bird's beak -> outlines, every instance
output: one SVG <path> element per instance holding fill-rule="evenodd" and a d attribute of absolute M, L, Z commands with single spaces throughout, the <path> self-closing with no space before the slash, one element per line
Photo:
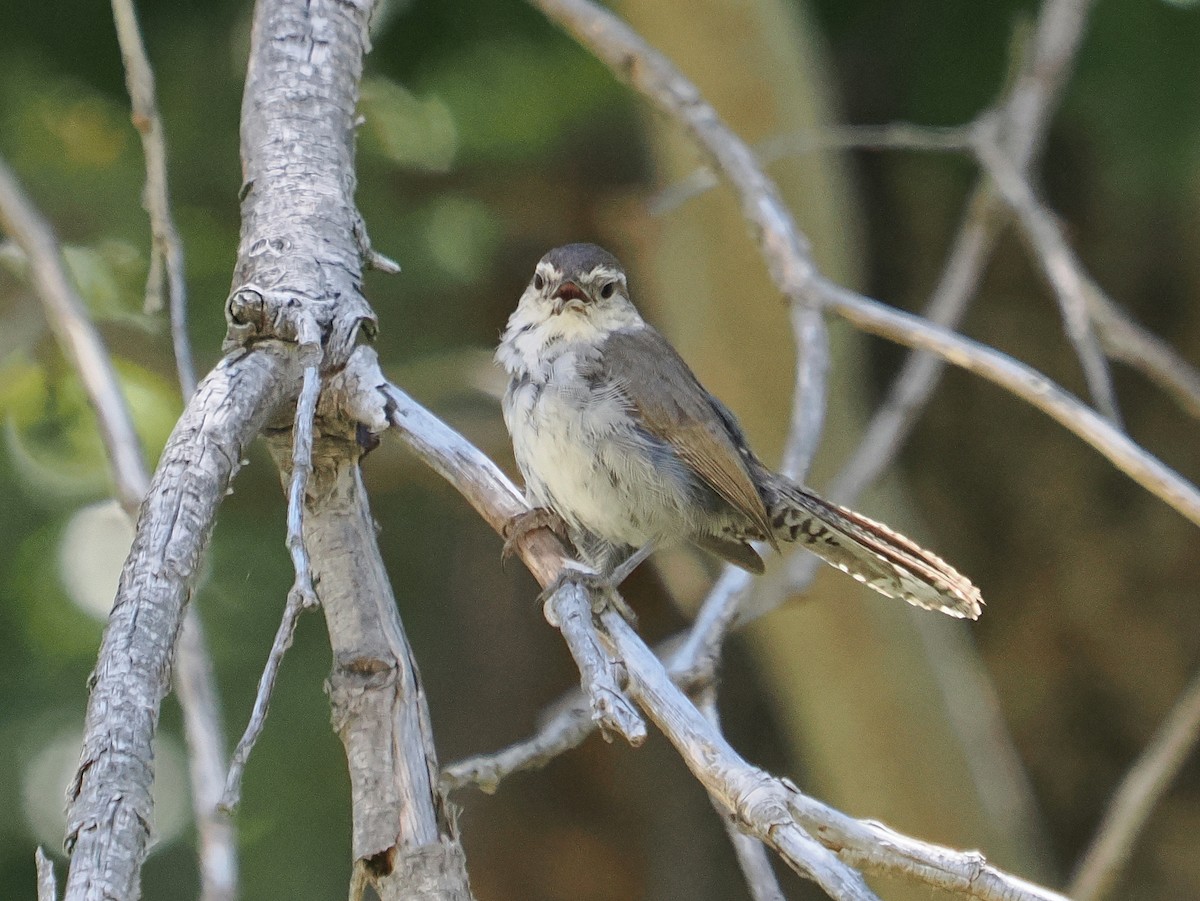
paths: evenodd
<path fill-rule="evenodd" d="M 562 282 L 551 298 L 555 301 L 552 308 L 553 314 L 558 315 L 573 302 L 577 301 L 581 304 L 586 304 L 586 296 L 580 287 L 570 280 Z"/>

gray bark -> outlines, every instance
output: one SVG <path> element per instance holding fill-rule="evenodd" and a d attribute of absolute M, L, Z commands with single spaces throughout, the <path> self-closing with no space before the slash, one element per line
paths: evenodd
<path fill-rule="evenodd" d="M 288 355 L 276 348 L 230 356 L 204 379 L 168 441 L 139 516 L 136 538 L 124 568 L 91 683 L 80 768 L 68 791 L 68 827 L 66 846 L 71 855 L 66 891 L 68 899 L 133 899 L 139 897 L 139 877 L 152 822 L 153 741 L 161 703 L 169 688 L 171 659 L 202 553 L 209 539 L 218 507 L 251 441 L 299 372 Z"/>
<path fill-rule="evenodd" d="M 136 899 L 151 821 L 152 741 L 192 583 L 218 507 L 251 439 L 265 426 L 272 425 L 274 449 L 291 442 L 286 427 L 305 366 L 318 356 L 323 377 L 346 368 L 360 334 L 374 334 L 374 316 L 361 293 L 362 260 L 373 259 L 353 199 L 354 116 L 372 2 L 262 0 L 256 8 L 242 117 L 243 225 L 228 314 L 227 357 L 201 384 L 169 441 L 147 496 L 93 679 L 81 765 L 70 791 L 68 849 L 73 851 L 66 896 L 72 899 Z M 336 727 L 346 743 L 353 783 L 355 871 L 366 874 L 384 899 L 470 899 L 462 853 L 436 785 L 437 768 L 423 693 L 378 554 L 357 466 L 363 450 L 355 439 L 364 416 L 384 424 L 376 383 L 343 377 L 318 422 L 316 472 L 308 494 L 304 528 L 314 573 L 320 578 L 336 664 L 330 681 Z"/>

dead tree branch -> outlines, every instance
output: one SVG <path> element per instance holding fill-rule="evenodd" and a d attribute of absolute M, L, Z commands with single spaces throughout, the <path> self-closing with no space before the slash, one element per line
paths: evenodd
<path fill-rule="evenodd" d="M 37 881 L 37 901 L 57 901 L 57 882 L 54 871 L 53 864 L 45 854 L 40 845 L 35 851 L 35 862 Z"/>
<path fill-rule="evenodd" d="M 150 217 L 152 236 L 145 306 L 147 313 L 161 310 L 164 275 L 169 297 L 168 314 L 177 374 L 183 398 L 190 398 L 196 387 L 196 376 L 187 324 L 187 299 L 183 246 L 174 221 L 169 197 L 165 137 L 158 109 L 154 75 L 138 25 L 133 0 L 111 0 L 132 108 L 132 121 L 140 135 L 147 172 L 143 203 Z M 199 842 L 201 901 L 232 901 L 237 892 L 237 847 L 233 824 L 218 808 L 225 769 L 225 739 L 213 669 L 199 614 L 188 607 L 178 648 L 173 682 L 184 716 L 184 727 L 194 811 Z M 144 476 L 142 494 L 150 477 Z"/>
<path fill-rule="evenodd" d="M 107 351 L 80 298 L 76 295 L 64 268 L 57 242 L 48 225 L 25 200 L 9 175 L 5 191 L 0 191 L 0 207 L 19 212 L 5 224 L 25 251 L 48 318 L 57 337 L 74 336 L 72 344 L 62 343 L 63 349 L 75 365 L 95 408 L 121 506 L 132 521 L 150 482 L 142 458 L 142 451 Z M 224 769 L 224 749 L 211 664 L 198 617 L 191 611 L 185 616 L 174 681 L 183 707 L 196 821 L 199 838 L 203 901 L 223 901 L 234 896 L 236 885 L 236 847 L 231 824 L 215 811 Z"/>
<path fill-rule="evenodd" d="M 1200 741 L 1200 674 L 1191 680 L 1138 759 L 1122 780 L 1091 843 L 1082 857 L 1067 891 L 1075 901 L 1096 901 L 1111 894 L 1153 809 Z"/>
<path fill-rule="evenodd" d="M 177 370 L 184 397 L 190 397 L 196 387 L 196 376 L 186 322 L 187 304 L 183 247 L 172 215 L 169 197 L 165 138 L 157 104 L 154 74 L 142 40 L 132 0 L 112 0 L 113 14 L 125 69 L 127 89 L 132 103 L 132 119 L 141 139 L 147 174 L 143 203 L 150 217 L 152 236 L 150 267 L 146 289 L 146 308 L 149 313 L 161 309 L 164 275 L 169 297 L 168 311 Z"/>

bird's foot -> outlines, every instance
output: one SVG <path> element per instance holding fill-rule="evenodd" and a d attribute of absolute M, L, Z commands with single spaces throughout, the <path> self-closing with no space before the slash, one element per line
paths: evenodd
<path fill-rule="evenodd" d="M 593 613 L 598 615 L 608 608 L 615 610 L 630 626 L 636 628 L 637 624 L 637 615 L 620 594 L 611 578 L 591 570 L 568 564 L 560 572 L 554 582 L 543 591 L 539 597 L 539 602 L 544 605 L 557 591 L 567 584 L 575 584 L 587 590 L 591 599 Z"/>
<path fill-rule="evenodd" d="M 570 543 L 568 526 L 561 516 L 548 507 L 536 507 L 515 515 L 506 522 L 502 530 L 504 541 L 502 552 L 502 560 L 507 560 L 516 550 L 520 542 L 531 532 L 546 528 L 566 543 Z"/>

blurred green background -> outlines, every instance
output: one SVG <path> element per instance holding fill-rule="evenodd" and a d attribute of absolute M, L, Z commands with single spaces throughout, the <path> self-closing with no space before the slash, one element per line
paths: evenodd
<path fill-rule="evenodd" d="M 831 802 L 931 840 L 981 848 L 1002 865 L 1057 885 L 1071 870 L 1115 786 L 1200 660 L 1200 541 L 1191 527 L 1050 421 L 976 378 L 951 372 L 884 488 L 859 504 L 935 547 L 981 584 L 989 606 L 976 626 L 943 623 L 864 594 L 834 575 L 736 639 L 722 674 L 722 712 L 731 738 L 747 756 Z M 596 239 L 625 258 L 643 309 L 677 341 L 702 378 L 740 414 L 766 457 L 777 455 L 789 408 L 792 358 L 785 308 L 770 287 L 730 194 L 721 189 L 655 216 L 650 201 L 694 167 L 695 153 L 585 53 L 516 0 L 384 3 L 362 92 L 358 198 L 375 247 L 403 264 L 399 277 L 367 276 L 385 370 L 512 471 L 489 353 L 537 258 L 553 244 Z M 93 421 L 12 252 L 1 250 L 0 275 L 0 810 L 0 897 L 33 897 L 33 847 L 60 848 L 64 786 L 77 757 L 86 688 L 127 529 L 113 508 Z M 1041 165 L 1044 190 L 1096 279 L 1143 322 L 1197 362 L 1200 345 L 1200 9 L 1187 2 L 1100 0 Z M 654 0 L 620 9 L 695 78 L 742 135 L 756 141 L 826 122 L 966 123 L 1003 89 L 1014 41 L 1037 10 L 1028 2 L 898 4 L 875 0 Z M 149 232 L 139 201 L 144 169 L 106 3 L 11 4 L 0 32 L 0 149 L 59 232 L 72 270 L 115 355 L 150 455 L 158 452 L 180 408 L 163 318 L 141 312 Z M 718 818 L 664 741 L 655 736 L 638 752 L 594 739 L 540 773 L 513 777 L 491 798 L 467 789 L 456 795 L 474 888 L 481 901 L 746 898 Z M 577 680 L 569 656 L 534 602 L 536 586 L 457 496 L 389 439 L 365 463 L 381 542 L 426 685 L 442 762 L 518 740 L 534 728 L 540 709 Z M 251 8 L 228 0 L 157 0 L 138 4 L 168 134 L 172 196 L 187 256 L 191 335 L 203 370 L 217 361 L 238 230 L 237 124 Z M 343 898 L 349 871 L 347 779 L 322 688 L 330 653 L 319 614 L 303 619 L 247 777 L 238 821 L 244 898 Z M 905 152 L 790 158 L 771 166 L 828 272 L 899 307 L 919 308 L 933 286 L 975 172 L 968 160 Z M 197 600 L 215 656 L 228 733 L 241 732 L 290 581 L 278 480 L 260 447 L 224 507 Z M 1077 392 L 1083 386 L 1053 303 L 1018 239 L 1004 238 L 964 331 L 1026 359 Z M 1200 767 L 1192 762 L 1155 814 L 1122 891 L 1125 898 L 1200 898 Z M 197 884 L 178 709 L 164 706 L 155 848 L 143 874 L 147 899 L 194 897 Z M 816 486 L 837 470 L 901 356 L 836 325 L 833 394 Z M 1190 479 L 1200 479 L 1196 423 L 1136 375 L 1116 370 L 1129 433 Z M 709 562 L 676 552 L 629 584 L 650 638 L 679 629 L 713 571 Z M 818 897 L 810 887 L 783 873 L 789 898 Z M 931 897 L 886 884 L 886 897 Z"/>

